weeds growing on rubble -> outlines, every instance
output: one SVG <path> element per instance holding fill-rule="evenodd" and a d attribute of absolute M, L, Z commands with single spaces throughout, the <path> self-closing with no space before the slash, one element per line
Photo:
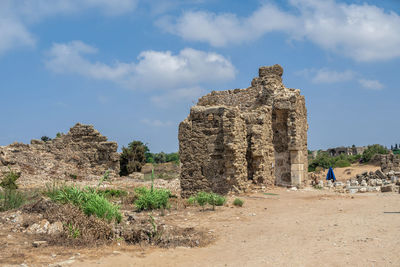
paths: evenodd
<path fill-rule="evenodd" d="M 94 215 L 99 218 L 105 219 L 109 222 L 114 220 L 119 223 L 122 219 L 122 216 L 119 210 L 119 207 L 109 202 L 103 194 L 92 188 L 87 188 L 81 189 L 75 186 L 62 186 L 58 188 L 52 188 L 46 192 L 46 195 L 52 199 L 53 201 L 63 203 L 63 204 L 70 203 L 80 208 L 87 216 Z"/>
<path fill-rule="evenodd" d="M 22 193 L 17 191 L 18 187 L 16 183 L 20 176 L 21 175 L 13 171 L 9 168 L 9 172 L 6 173 L 0 183 L 0 187 L 2 187 L 4 191 L 0 191 L 0 211 L 4 211 L 17 208 L 19 207 L 26 202 L 26 198 L 25 197 Z"/>

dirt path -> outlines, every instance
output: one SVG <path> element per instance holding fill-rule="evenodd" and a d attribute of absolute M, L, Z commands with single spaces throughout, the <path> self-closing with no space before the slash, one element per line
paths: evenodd
<path fill-rule="evenodd" d="M 75 262 L 73 266 L 346 266 L 400 266 L 400 195 L 393 193 L 371 193 L 351 195 L 330 193 L 325 191 L 288 191 L 284 189 L 276 189 L 278 196 L 255 194 L 244 198 L 246 202 L 244 208 L 223 208 L 215 212 L 203 212 L 194 216 L 171 218 L 185 225 L 204 226 L 217 234 L 218 238 L 215 243 L 203 248 L 188 248 L 164 249 L 146 248 L 142 250 L 121 248 L 112 255 Z"/>

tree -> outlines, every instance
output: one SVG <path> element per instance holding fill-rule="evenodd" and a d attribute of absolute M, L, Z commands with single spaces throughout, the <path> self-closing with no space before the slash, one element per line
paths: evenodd
<path fill-rule="evenodd" d="M 149 152 L 149 148 L 144 144 L 140 141 L 135 140 L 128 144 L 128 147 L 123 147 L 122 152 L 120 156 L 120 176 L 125 176 L 131 173 L 136 172 L 140 172 L 143 166 L 146 162 L 146 152 Z"/>
<path fill-rule="evenodd" d="M 172 162 L 179 163 L 179 153 L 175 152 L 174 153 L 170 153 L 166 155 L 166 162 Z"/>
<path fill-rule="evenodd" d="M 52 140 L 50 137 L 46 136 L 42 136 L 41 139 L 42 141 L 47 142 Z"/>
<path fill-rule="evenodd" d="M 375 145 L 368 146 L 368 148 L 363 152 L 362 159 L 363 162 L 369 162 L 372 158 L 374 155 L 379 154 L 387 154 L 388 152 L 388 150 L 384 147 L 383 146 L 378 144 L 373 144 Z"/>
<path fill-rule="evenodd" d="M 158 153 L 154 154 L 154 159 L 156 163 L 163 163 L 167 162 L 167 157 L 165 153 L 163 152 Z"/>

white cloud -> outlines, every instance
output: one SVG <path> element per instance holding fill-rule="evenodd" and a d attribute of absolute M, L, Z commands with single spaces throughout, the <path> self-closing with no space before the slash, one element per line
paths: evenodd
<path fill-rule="evenodd" d="M 142 119 L 141 122 L 142 123 L 148 126 L 155 127 L 165 127 L 175 125 L 170 121 L 163 121 L 156 119 L 157 120 L 146 119 Z"/>
<path fill-rule="evenodd" d="M 375 90 L 380 90 L 384 88 L 383 84 L 377 80 L 364 79 L 360 74 L 350 70 L 342 71 L 338 71 L 332 70 L 325 68 L 320 69 L 305 69 L 294 73 L 299 76 L 302 76 L 308 79 L 313 83 L 318 84 L 322 84 L 346 82 L 357 80 L 358 82 L 363 88 Z"/>
<path fill-rule="evenodd" d="M 384 87 L 384 85 L 380 82 L 378 80 L 360 79 L 359 82 L 364 88 L 374 90 L 382 90 Z"/>
<path fill-rule="evenodd" d="M 47 17 L 59 15 L 65 15 L 78 14 L 89 9 L 94 9 L 107 16 L 113 16 L 123 14 L 131 11 L 135 9 L 138 0 L 115 0 L 111 1 L 107 0 L 17 0 L 0 0 L 0 55 L 11 49 L 21 46 L 33 47 L 35 43 L 35 39 L 29 30 L 29 26 L 33 23 L 37 22 Z"/>
<path fill-rule="evenodd" d="M 170 18 L 166 17 L 158 21 L 157 24 L 169 32 L 177 34 L 187 40 L 208 42 L 214 46 L 225 46 L 229 43 L 242 43 L 246 41 L 251 41 L 260 37 L 267 32 L 283 30 L 288 30 L 295 27 L 297 23 L 296 18 L 281 11 L 273 5 L 265 5 L 255 12 L 250 17 L 244 18 L 238 18 L 236 15 L 228 13 L 218 14 L 207 12 L 198 11 L 194 12 L 190 11 L 185 13 L 174 22 Z M 269 23 L 266 23 L 266 17 Z"/>
<path fill-rule="evenodd" d="M 186 12 L 180 17 L 175 20 L 165 18 L 157 22 L 160 27 L 187 40 L 207 42 L 214 46 L 225 46 L 231 43 L 241 43 L 255 40 L 268 33 L 274 31 L 284 32 L 289 35 L 291 39 L 299 40 L 303 39 L 311 41 L 326 50 L 338 53 L 358 61 L 370 61 L 392 59 L 400 56 L 400 15 L 392 11 L 386 12 L 381 8 L 372 5 L 364 4 L 360 5 L 354 4 L 339 3 L 333 0 L 322 1 L 318 0 L 290 0 L 289 2 L 297 11 L 292 13 L 281 10 L 272 4 L 265 4 L 248 17 L 239 17 L 234 14 L 228 13 L 217 14 L 203 11 L 192 11 Z"/>
<path fill-rule="evenodd" d="M 78 74 L 93 79 L 110 81 L 131 89 L 145 89 L 164 90 L 180 88 L 194 87 L 206 84 L 213 84 L 234 79 L 236 71 L 231 62 L 223 56 L 216 53 L 201 51 L 189 48 L 184 49 L 175 55 L 168 51 L 161 52 L 157 51 L 145 51 L 139 54 L 137 62 L 130 62 L 126 63 L 118 62 L 111 64 L 90 61 L 85 55 L 97 53 L 97 49 L 80 41 L 74 41 L 64 44 L 54 44 L 48 53 L 46 63 L 47 68 L 58 73 L 69 73 Z"/>
<path fill-rule="evenodd" d="M 341 72 L 325 69 L 321 69 L 316 71 L 315 75 L 312 79 L 313 84 L 314 83 L 331 83 L 344 82 L 349 81 L 353 79 L 355 75 L 355 73 L 349 70 Z"/>
<path fill-rule="evenodd" d="M 35 40 L 33 36 L 27 30 L 23 24 L 17 20 L 3 16 L 0 11 L 0 55 L 6 51 L 11 49 L 15 47 L 22 46 L 33 47 L 35 44 Z"/>

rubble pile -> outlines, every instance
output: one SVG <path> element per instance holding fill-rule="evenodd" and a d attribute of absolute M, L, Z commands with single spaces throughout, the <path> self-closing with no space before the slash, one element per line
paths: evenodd
<path fill-rule="evenodd" d="M 375 172 L 365 172 L 361 174 L 358 174 L 353 178 L 349 180 L 344 183 L 339 181 L 333 183 L 331 180 L 325 181 L 325 182 L 321 180 L 313 185 L 319 188 L 332 188 L 340 192 L 356 193 L 375 192 L 399 192 L 400 186 L 400 172 L 390 171 L 385 173 L 380 170 L 376 170 Z"/>

